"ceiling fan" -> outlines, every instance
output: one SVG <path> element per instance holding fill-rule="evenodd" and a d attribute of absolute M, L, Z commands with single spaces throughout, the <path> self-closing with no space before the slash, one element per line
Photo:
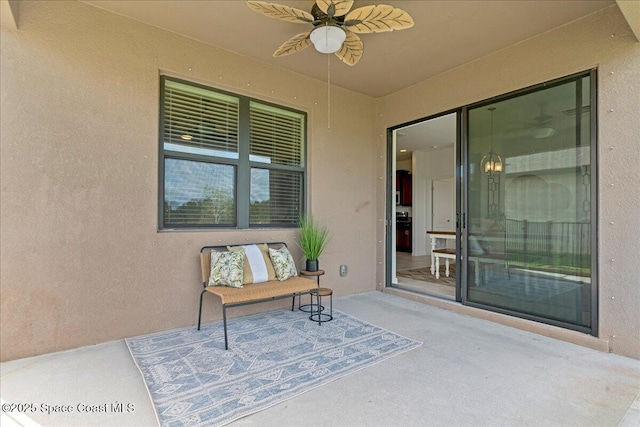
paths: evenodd
<path fill-rule="evenodd" d="M 280 46 L 272 56 L 277 57 L 288 55 L 304 49 L 312 43 L 319 52 L 328 54 L 334 53 L 345 63 L 351 66 L 355 65 L 363 55 L 363 43 L 357 34 L 384 32 L 411 28 L 415 23 L 409 14 L 403 10 L 389 5 L 373 5 L 361 7 L 351 11 L 354 0 L 316 0 L 310 13 L 293 7 L 260 1 L 246 1 L 247 5 L 253 10 L 270 17 L 290 22 L 304 24 L 311 24 L 315 27 L 309 31 L 295 35 Z"/>
<path fill-rule="evenodd" d="M 537 139 L 541 139 L 549 137 L 555 134 L 556 130 L 555 128 L 551 126 L 551 121 L 553 120 L 553 116 L 545 113 L 544 108 L 541 104 L 539 114 L 533 118 L 533 123 L 530 127 L 532 130 L 532 136 Z"/>
<path fill-rule="evenodd" d="M 554 116 L 546 113 L 543 105 L 539 105 L 539 113 L 524 124 L 520 122 L 514 122 L 503 136 L 507 138 L 527 138 L 544 139 L 553 136 L 557 131 L 556 127 L 552 124 L 555 120 Z"/>

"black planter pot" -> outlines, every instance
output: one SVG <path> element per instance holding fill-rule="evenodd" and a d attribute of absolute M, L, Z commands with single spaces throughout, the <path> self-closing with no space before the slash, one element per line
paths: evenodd
<path fill-rule="evenodd" d="M 307 271 L 314 272 L 318 271 L 319 265 L 318 260 L 306 260 L 306 268 L 305 268 Z"/>

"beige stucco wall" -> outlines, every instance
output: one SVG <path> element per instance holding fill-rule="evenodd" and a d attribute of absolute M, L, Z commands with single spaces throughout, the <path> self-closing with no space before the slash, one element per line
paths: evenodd
<path fill-rule="evenodd" d="M 452 109 L 535 84 L 592 68 L 598 67 L 598 137 L 599 175 L 598 179 L 599 207 L 599 304 L 600 340 L 606 341 L 611 352 L 640 358 L 640 275 L 638 268 L 640 245 L 637 216 L 640 209 L 640 47 L 616 5 L 586 18 L 442 74 L 414 86 L 377 100 L 377 148 L 379 154 L 386 151 L 385 128 Z M 382 286 L 384 271 L 383 264 L 378 264 L 378 287 Z M 385 159 L 378 159 L 378 175 L 385 170 Z M 378 261 L 384 260 L 384 247 L 378 244 Z M 377 205 L 378 217 L 384 217 L 384 202 Z M 379 201 L 385 195 L 385 188 L 382 184 L 378 188 Z M 384 235 L 384 228 L 378 225 L 379 241 Z"/>
<path fill-rule="evenodd" d="M 329 226 L 334 237 L 319 263 L 328 272 L 321 280 L 339 295 L 375 290 L 375 243 L 376 149 L 373 135 L 374 99 L 337 88 L 332 91 L 331 130 L 327 130 L 326 83 L 295 74 L 76 2 L 26 2 L 21 2 L 19 31 L 1 29 L 1 116 L 1 266 L 0 271 L 1 361 L 103 342 L 124 337 L 195 324 L 200 293 L 198 251 L 202 245 L 284 240 L 295 249 L 296 230 L 158 232 L 158 121 L 159 75 L 162 70 L 180 77 L 308 111 L 309 189 L 311 211 Z M 212 296 L 205 303 L 205 321 L 222 317 Z M 232 315 L 268 309 L 263 305 L 235 309 Z M 338 275 L 339 264 L 350 266 L 346 279 Z M 271 305 L 287 306 L 286 300 Z"/>

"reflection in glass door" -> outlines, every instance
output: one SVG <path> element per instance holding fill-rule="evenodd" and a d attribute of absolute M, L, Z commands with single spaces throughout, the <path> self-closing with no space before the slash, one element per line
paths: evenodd
<path fill-rule="evenodd" d="M 596 331 L 596 295 L 593 224 L 592 179 L 595 175 L 592 138 L 594 72 L 573 77 L 513 96 L 471 107 L 467 111 L 466 226 L 464 233 L 467 260 L 463 294 L 464 303 L 592 333 Z"/>

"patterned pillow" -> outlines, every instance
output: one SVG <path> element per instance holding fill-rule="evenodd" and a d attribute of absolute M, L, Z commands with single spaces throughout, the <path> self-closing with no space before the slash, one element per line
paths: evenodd
<path fill-rule="evenodd" d="M 237 288 L 243 288 L 243 278 L 244 250 L 224 252 L 216 251 L 211 251 L 211 271 L 208 286 L 227 286 Z"/>
<path fill-rule="evenodd" d="M 275 249 L 269 248 L 269 254 L 276 273 L 276 276 L 279 281 L 283 281 L 289 278 L 297 275 L 297 272 L 293 258 L 287 248 L 284 246 L 279 249 Z"/>
<path fill-rule="evenodd" d="M 276 276 L 274 268 L 270 259 L 267 244 L 256 244 L 258 245 L 227 246 L 228 251 L 236 251 L 241 249 L 245 250 L 243 277 L 243 284 L 260 283 L 262 282 L 276 280 Z"/>

